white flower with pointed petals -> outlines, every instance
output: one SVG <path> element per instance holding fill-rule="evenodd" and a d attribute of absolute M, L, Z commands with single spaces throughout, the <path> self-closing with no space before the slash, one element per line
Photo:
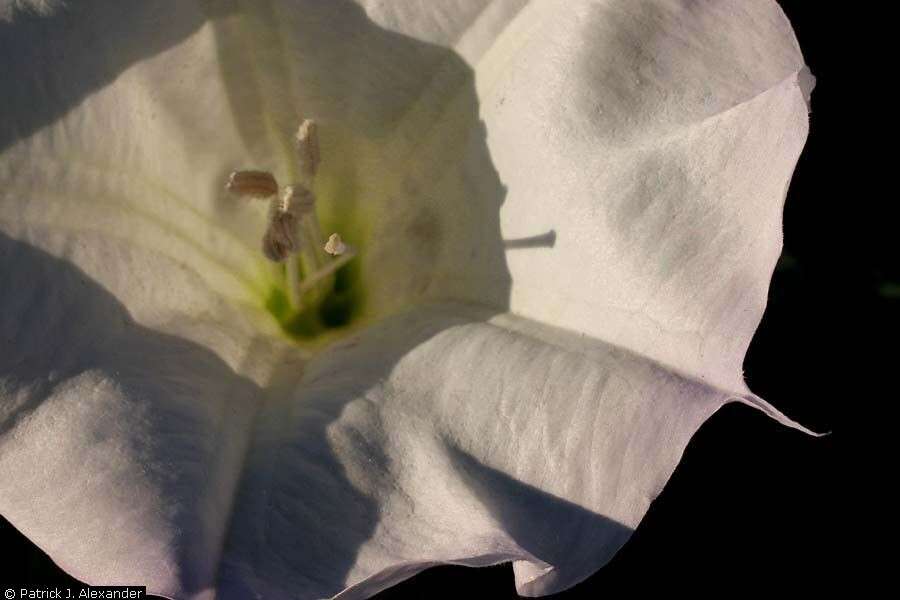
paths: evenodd
<path fill-rule="evenodd" d="M 68 4 L 4 2 L 0 11 L 3 111 L 0 120 L 0 340 L 0 512 L 73 576 L 93 584 L 140 584 L 169 597 L 362 598 L 442 561 L 477 566 L 513 560 L 519 592 L 537 596 L 570 587 L 602 566 L 626 540 L 669 477 L 694 431 L 725 402 L 742 401 L 794 426 L 744 386 L 740 364 L 765 304 L 767 285 L 781 246 L 781 208 L 790 175 L 805 140 L 810 79 L 789 25 L 774 1 L 658 2 L 639 0 L 267 1 L 87 0 Z M 262 254 L 267 207 L 225 192 L 229 173 L 250 169 L 271 174 L 233 183 L 256 197 L 290 184 L 312 209 L 280 223 L 277 265 Z M 336 232 L 345 252 L 329 257 L 319 232 Z M 297 125 L 314 116 L 318 129 Z"/>

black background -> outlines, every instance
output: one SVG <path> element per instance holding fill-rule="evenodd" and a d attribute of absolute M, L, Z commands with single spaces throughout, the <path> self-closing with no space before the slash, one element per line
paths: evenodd
<path fill-rule="evenodd" d="M 889 253 L 873 252 L 867 261 L 852 260 L 845 247 L 868 248 L 873 240 L 865 230 L 847 233 L 835 197 L 841 190 L 835 181 L 844 111 L 841 92 L 844 81 L 836 57 L 832 24 L 821 1 L 781 0 L 817 82 L 813 96 L 810 135 L 790 187 L 784 218 L 785 247 L 771 286 L 769 304 L 746 359 L 745 372 L 750 388 L 792 417 L 816 431 L 833 431 L 833 435 L 816 439 L 781 426 L 745 406 L 728 405 L 711 418 L 693 438 L 679 467 L 628 543 L 606 567 L 576 587 L 550 598 L 570 600 L 658 590 L 662 584 L 671 592 L 744 593 L 791 592 L 809 594 L 831 590 L 846 567 L 846 547 L 837 539 L 848 518 L 838 499 L 835 445 L 844 432 L 834 418 L 838 394 L 834 379 L 842 316 L 861 311 L 887 324 L 900 296 L 896 267 L 889 265 Z M 444 567 L 433 568 L 377 596 L 379 600 L 443 597 L 517 598 L 510 565 L 479 569 Z M 0 517 L 0 574 L 10 581 L 48 585 L 74 582 L 23 536 Z"/>

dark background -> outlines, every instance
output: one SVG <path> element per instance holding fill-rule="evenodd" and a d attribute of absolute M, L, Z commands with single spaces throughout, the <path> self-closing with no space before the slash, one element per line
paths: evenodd
<path fill-rule="evenodd" d="M 834 417 L 838 391 L 835 379 L 847 366 L 841 362 L 843 325 L 858 314 L 885 324 L 894 316 L 900 296 L 900 278 L 888 252 L 877 251 L 878 235 L 847 220 L 838 165 L 847 148 L 840 143 L 847 110 L 840 93 L 846 83 L 827 3 L 798 0 L 781 0 L 818 82 L 812 97 L 811 132 L 790 187 L 784 218 L 785 246 L 769 292 L 769 305 L 746 358 L 745 371 L 750 388 L 793 418 L 814 430 L 835 432 L 818 440 L 778 425 L 754 410 L 736 404 L 724 407 L 704 425 L 690 443 L 679 467 L 628 543 L 606 567 L 575 588 L 550 598 L 566 600 L 651 591 L 664 584 L 671 592 L 743 593 L 830 592 L 846 570 L 846 546 L 838 541 L 839 532 L 853 526 L 839 497 L 835 445 L 844 433 Z M 510 565 L 489 568 L 437 567 L 377 596 L 378 600 L 465 596 L 496 599 L 517 599 Z M 47 585 L 75 583 L 8 523 L 0 517 L 0 572 L 11 574 L 17 582 Z M 870 258 L 859 260 L 860 249 Z"/>

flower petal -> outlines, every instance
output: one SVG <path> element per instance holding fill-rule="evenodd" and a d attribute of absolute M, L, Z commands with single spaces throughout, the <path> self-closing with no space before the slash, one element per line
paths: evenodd
<path fill-rule="evenodd" d="M 211 214 L 236 222 L 255 218 L 250 209 L 219 210 L 225 173 L 248 156 L 222 96 L 215 60 L 209 48 L 212 33 L 200 26 L 206 16 L 182 2 L 85 2 L 46 16 L 18 15 L 13 22 L 0 22 L 0 70 L 17 84 L 7 87 L 0 131 L 0 264 L 5 290 L 0 300 L 0 330 L 4 343 L 0 366 L 0 512 L 74 576 L 91 583 L 145 583 L 154 591 L 172 596 L 202 591 L 213 579 L 250 428 L 274 361 L 264 333 L 272 327 L 260 311 L 259 298 L 269 280 L 262 258 L 241 229 L 212 222 Z"/>
<path fill-rule="evenodd" d="M 781 247 L 781 210 L 789 179 L 807 134 L 809 78 L 788 22 L 775 2 L 665 4 L 629 1 L 554 3 L 455 3 L 448 16 L 432 2 L 364 3 L 368 16 L 386 28 L 425 41 L 462 48 L 484 30 L 497 38 L 491 43 L 480 41 L 464 54 L 465 61 L 429 59 L 440 66 L 424 83 L 413 76 L 398 89 L 421 90 L 413 107 L 388 119 L 384 141 L 367 151 L 370 127 L 360 127 L 358 165 L 379 165 L 352 172 L 363 200 L 356 210 L 371 212 L 372 242 L 363 258 L 364 273 L 378 275 L 369 285 L 370 310 L 378 315 L 424 299 L 463 299 L 489 305 L 615 343 L 711 383 L 745 394 L 740 365 L 762 313 L 771 274 Z M 419 72 L 400 50 L 409 44 L 371 44 L 408 67 L 403 72 Z M 357 102 L 391 86 L 363 74 Z M 474 67 L 477 97 L 467 89 L 469 67 Z"/>
<path fill-rule="evenodd" d="M 509 251 L 506 260 L 512 277 L 510 310 L 539 321 L 577 331 L 624 347 L 724 388 L 742 390 L 742 360 L 764 309 L 769 281 L 781 247 L 781 211 L 788 183 L 808 130 L 804 64 L 789 24 L 775 1 L 705 3 L 626 1 L 566 3 L 567 10 L 556 10 L 554 3 L 536 3 L 526 8 L 476 66 L 476 77 L 490 151 L 501 180 L 508 189 L 500 216 L 504 239 L 555 231 L 554 247 Z"/>
<path fill-rule="evenodd" d="M 789 24 L 775 1 L 705 3 L 620 0 L 611 2 L 563 2 L 497 3 L 453 20 L 431 2 L 367 3 L 369 14 L 381 24 L 416 38 L 466 48 L 456 41 L 487 29 L 496 39 L 464 54 L 475 73 L 478 112 L 485 125 L 482 135 L 462 108 L 447 109 L 407 163 L 401 203 L 429 207 L 431 220 L 407 210 L 381 230 L 443 237 L 437 257 L 427 270 L 406 258 L 400 241 L 376 253 L 401 257 L 402 274 L 385 273 L 393 283 L 418 272 L 429 272 L 428 297 L 467 298 L 620 345 L 719 386 L 746 392 L 741 375 L 742 360 L 765 305 L 769 280 L 781 248 L 781 211 L 790 176 L 807 135 L 810 80 Z M 454 218 L 467 213 L 469 222 L 481 224 L 480 237 L 471 241 L 458 234 Z M 499 224 L 489 213 L 476 215 L 464 199 L 472 197 L 500 211 Z M 441 156 L 449 166 L 441 170 L 416 166 L 437 164 Z M 490 238 L 499 232 L 505 241 L 498 251 Z M 412 243 L 421 266 L 424 244 Z M 492 13 L 503 13 L 507 20 L 499 26 Z M 486 136 L 488 153 L 474 140 Z M 434 201 L 415 202 L 416 194 Z M 390 289 L 405 291 L 401 282 Z"/>
<path fill-rule="evenodd" d="M 22 15 L 13 22 L 0 24 L 3 71 L 18 84 L 10 89 L 0 131 L 0 221 L 5 232 L 43 247 L 44 231 L 129 242 L 127 246 L 160 256 L 159 264 L 181 265 L 193 271 L 217 296 L 256 306 L 272 280 L 259 249 L 259 235 L 255 228 L 234 223 L 265 220 L 265 208 L 239 205 L 225 200 L 224 175 L 249 159 L 219 79 L 212 30 L 203 24 L 207 15 L 188 2 L 176 6 L 152 2 L 89 2 L 42 17 Z M 142 312 L 169 309 L 174 313 L 209 311 L 209 302 L 196 302 L 175 286 L 162 286 L 147 295 L 148 276 L 164 282 L 167 274 L 142 272 L 144 281 L 111 282 L 103 265 L 77 263 L 93 278 L 104 283 L 143 324 L 151 325 L 152 316 Z"/>
<path fill-rule="evenodd" d="M 226 50 L 230 25 L 254 27 L 254 11 L 233 15 L 227 3 L 202 12 L 193 3 L 117 2 L 80 3 L 43 16 L 19 14 L 14 21 L 0 23 L 3 71 L 18 83 L 10 91 L 0 127 L 0 229 L 4 278 L 15 293 L 3 296 L 3 334 L 8 343 L 0 369 L 3 409 L 0 419 L 0 479 L 3 483 L 2 513 L 73 575 L 91 583 L 145 583 L 155 592 L 175 596 L 198 593 L 211 585 L 252 420 L 275 363 L 264 320 L 253 307 L 269 281 L 246 221 L 255 218 L 251 210 L 223 204 L 225 174 L 240 164 L 288 172 L 272 138 L 254 132 L 253 107 L 231 85 L 240 72 L 216 61 Z M 294 383 L 303 357 L 287 362 Z M 390 96 L 381 111 L 402 110 Z"/>
<path fill-rule="evenodd" d="M 186 319 L 169 325 L 180 328 L 183 338 L 139 326 L 115 297 L 70 263 L 0 233 L 0 265 L 7 291 L 0 300 L 0 335 L 5 342 L 0 363 L 0 512 L 74 576 L 92 584 L 146 584 L 155 592 L 176 596 L 208 587 L 215 571 L 235 488 L 254 417 L 262 395 L 255 381 L 235 371 L 262 376 L 271 356 L 263 344 L 255 344 L 237 329 L 223 329 L 218 322 Z M 96 244 L 95 251 L 124 251 L 119 247 Z M 218 352 L 184 338 L 200 337 Z M 124 265 L 141 268 L 137 258 Z"/>
<path fill-rule="evenodd" d="M 535 595 L 569 587 L 603 564 L 629 535 L 667 479 L 691 434 L 728 399 L 759 403 L 742 384 L 739 365 L 765 302 L 765 290 L 780 244 L 780 204 L 807 129 L 800 55 L 785 19 L 772 2 L 709 5 L 621 2 L 501 3 L 365 3 L 254 3 L 103 2 L 0 26 L 0 61 L 18 82 L 0 127 L 0 220 L 3 266 L 19 292 L 3 299 L 3 332 L 13 347 L 0 367 L 4 412 L 0 414 L 1 511 L 75 575 L 97 583 L 145 581 L 157 592 L 181 596 L 214 587 L 220 544 L 231 523 L 218 585 L 226 597 L 372 593 L 436 562 L 480 564 L 514 559 L 519 591 Z M 319 359 L 297 388 L 300 356 L 275 378 L 251 445 L 249 431 L 276 352 L 255 335 L 265 324 L 251 307 L 270 281 L 253 252 L 249 209 L 223 210 L 221 182 L 237 164 L 292 173 L 281 126 L 313 110 L 335 124 L 322 143 L 338 160 L 323 168 L 322 191 L 336 199 L 332 212 L 359 210 L 374 243 L 364 259 L 375 315 L 432 297 L 475 301 L 590 335 L 586 339 L 510 316 L 488 318 L 454 306 L 405 314 Z M 230 504 L 246 448 L 251 448 L 236 506 Z"/>
<path fill-rule="evenodd" d="M 695 430 L 730 397 L 728 393 L 678 375 L 632 352 L 508 315 L 497 315 L 459 306 L 437 306 L 397 316 L 346 341 L 312 362 L 294 394 L 266 407 L 235 510 L 219 580 L 219 598 L 319 598 L 341 593 L 341 598 L 363 598 L 437 563 L 484 565 L 513 560 L 519 593 L 536 596 L 565 589 L 596 571 L 625 542 L 667 480 Z"/>

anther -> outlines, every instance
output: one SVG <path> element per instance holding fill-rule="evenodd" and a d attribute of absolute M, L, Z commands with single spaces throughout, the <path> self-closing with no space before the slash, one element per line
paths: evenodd
<path fill-rule="evenodd" d="M 310 181 L 315 177 L 320 161 L 320 153 L 318 137 L 317 126 L 315 122 L 309 119 L 305 119 L 300 125 L 296 134 L 295 139 L 301 171 Z"/>
<path fill-rule="evenodd" d="M 270 210 L 270 222 L 263 239 L 262 248 L 266 257 L 275 262 L 282 262 L 298 250 L 300 243 L 298 231 L 299 227 L 299 220 L 297 214 L 290 210 L 290 206 L 285 206 L 285 197 L 279 200 L 273 200 Z"/>
<path fill-rule="evenodd" d="M 315 196 L 312 191 L 302 185 L 296 184 L 285 187 L 282 193 L 280 209 L 284 212 L 290 212 L 298 217 L 314 212 L 315 206 Z"/>
<path fill-rule="evenodd" d="M 333 256 L 339 256 L 343 254 L 347 251 L 348 246 L 344 243 L 339 234 L 333 232 L 328 239 L 324 247 L 325 252 Z"/>
<path fill-rule="evenodd" d="M 225 187 L 228 191 L 240 197 L 261 198 L 267 198 L 277 194 L 278 190 L 278 185 L 276 180 L 271 173 L 263 171 L 235 171 L 230 174 L 228 181 Z"/>

